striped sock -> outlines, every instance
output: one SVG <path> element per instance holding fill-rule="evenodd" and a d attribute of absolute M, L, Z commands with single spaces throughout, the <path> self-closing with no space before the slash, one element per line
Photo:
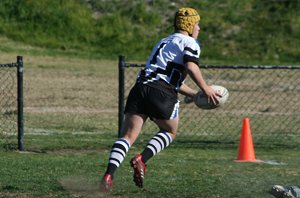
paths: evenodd
<path fill-rule="evenodd" d="M 142 161 L 145 163 L 152 157 L 157 154 L 165 148 L 172 142 L 172 138 L 169 132 L 160 131 L 150 140 L 145 149 L 142 153 Z"/>
<path fill-rule="evenodd" d="M 130 148 L 130 144 L 129 143 L 126 139 L 122 138 L 119 138 L 113 145 L 110 154 L 109 158 L 109 162 L 106 173 L 113 175 L 116 170 L 120 165 L 123 161 L 126 155 Z"/>

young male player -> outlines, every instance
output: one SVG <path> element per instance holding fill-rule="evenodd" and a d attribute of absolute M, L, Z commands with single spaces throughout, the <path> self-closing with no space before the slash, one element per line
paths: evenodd
<path fill-rule="evenodd" d="M 200 46 L 196 39 L 197 39 L 200 29 L 199 23 L 200 17 L 196 10 L 191 8 L 181 8 L 175 13 L 174 26 L 175 32 L 159 41 L 154 48 L 148 60 L 144 69 L 140 71 L 136 83 L 130 92 L 126 103 L 125 112 L 125 118 L 122 131 L 122 137 L 115 142 L 112 147 L 107 168 L 101 182 L 102 188 L 109 190 L 112 188 L 114 173 L 123 161 L 130 148 L 138 137 L 142 129 L 144 122 L 149 118 L 154 121 L 159 128 L 159 130 L 149 142 L 146 146 L 142 153 L 136 155 L 130 162 L 134 170 L 133 179 L 136 185 L 142 188 L 145 174 L 146 174 L 146 165 L 147 161 L 167 147 L 174 139 L 177 133 L 179 118 L 179 102 L 177 96 L 178 92 L 187 96 L 192 97 L 196 96 L 197 91 L 190 88 L 183 82 L 188 74 L 199 88 L 203 90 L 211 101 L 217 103 L 217 97 L 222 97 L 206 84 L 199 67 Z"/>

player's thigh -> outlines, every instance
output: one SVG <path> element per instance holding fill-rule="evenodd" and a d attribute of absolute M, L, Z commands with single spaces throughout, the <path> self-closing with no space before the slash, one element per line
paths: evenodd
<path fill-rule="evenodd" d="M 174 135 L 175 136 L 177 132 L 178 129 L 179 117 L 175 117 L 177 118 L 167 120 L 161 119 L 156 119 L 154 120 L 157 125 L 160 129 L 161 130 L 163 130 L 168 132 Z"/>
<path fill-rule="evenodd" d="M 123 123 L 122 131 L 122 135 L 121 136 L 127 139 L 131 145 L 134 143 L 140 133 L 142 129 L 143 125 L 147 118 L 147 116 L 142 114 L 136 114 L 126 113 L 125 115 L 125 119 Z"/>

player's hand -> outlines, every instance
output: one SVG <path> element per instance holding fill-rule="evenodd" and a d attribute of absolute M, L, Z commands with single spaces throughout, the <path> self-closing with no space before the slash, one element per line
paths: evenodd
<path fill-rule="evenodd" d="M 184 98 L 184 102 L 185 104 L 189 104 L 193 102 L 194 100 L 194 98 L 190 96 L 185 96 Z"/>
<path fill-rule="evenodd" d="M 215 91 L 211 86 L 207 86 L 203 91 L 204 91 L 208 98 L 208 102 L 210 103 L 212 101 L 216 106 L 218 103 L 218 98 L 221 97 L 222 97 L 222 95 L 216 92 Z"/>

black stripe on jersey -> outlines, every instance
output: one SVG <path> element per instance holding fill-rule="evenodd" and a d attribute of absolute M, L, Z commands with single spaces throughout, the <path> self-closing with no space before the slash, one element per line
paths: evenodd
<path fill-rule="evenodd" d="M 188 47 L 186 47 L 185 46 L 184 51 L 188 51 L 195 55 L 198 55 L 198 50 L 194 50 Z"/>
<path fill-rule="evenodd" d="M 154 55 L 153 56 L 152 60 L 149 62 L 152 64 L 156 64 L 157 62 L 157 57 L 161 49 L 162 48 L 163 48 L 166 43 L 161 43 L 159 47 L 156 51 Z"/>
<path fill-rule="evenodd" d="M 170 82 L 169 82 L 172 86 L 177 87 L 177 84 L 182 82 L 185 77 L 186 76 L 182 76 L 183 72 L 185 69 L 185 67 L 183 65 L 172 62 L 168 62 L 166 67 L 165 69 L 159 68 L 158 68 L 154 71 L 152 71 L 147 77 L 145 70 L 142 70 L 139 77 L 138 82 L 140 81 L 144 82 L 156 78 L 157 74 L 161 74 L 171 77 Z M 176 71 L 177 69 L 177 73 Z"/>
<path fill-rule="evenodd" d="M 199 66 L 199 59 L 198 58 L 187 55 L 184 55 L 183 60 L 184 58 L 184 63 L 191 62 L 193 62 Z"/>
<path fill-rule="evenodd" d="M 143 83 L 143 81 L 151 80 L 152 78 L 156 78 L 157 74 L 156 72 L 152 72 L 147 76 L 146 77 L 146 73 L 144 69 L 142 70 L 141 71 L 139 76 Z"/>
<path fill-rule="evenodd" d="M 158 68 L 156 71 L 157 73 L 164 74 L 171 78 L 169 83 L 174 86 L 177 87 L 179 82 L 179 85 L 183 80 L 185 77 L 186 76 L 182 76 L 183 72 L 185 69 L 185 67 L 183 65 L 172 62 L 168 62 L 165 70 Z"/>

